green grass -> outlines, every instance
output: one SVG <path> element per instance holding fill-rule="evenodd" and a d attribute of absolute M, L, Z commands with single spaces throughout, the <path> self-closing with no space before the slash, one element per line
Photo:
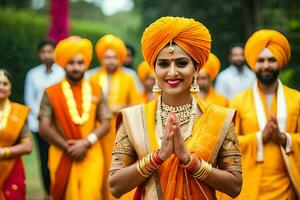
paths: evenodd
<path fill-rule="evenodd" d="M 25 164 L 26 182 L 27 190 L 26 199 L 31 200 L 39 200 L 44 198 L 44 194 L 45 194 L 44 190 L 42 186 L 42 180 L 41 176 L 39 159 L 37 146 L 34 140 L 33 143 L 33 149 L 31 154 L 29 155 L 23 156 L 24 166 Z"/>

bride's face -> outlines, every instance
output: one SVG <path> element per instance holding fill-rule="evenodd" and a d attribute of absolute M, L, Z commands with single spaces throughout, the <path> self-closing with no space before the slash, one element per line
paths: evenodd
<path fill-rule="evenodd" d="M 173 45 L 175 51 L 172 53 L 169 52 L 169 46 L 167 46 L 161 50 L 157 57 L 155 64 L 155 72 L 158 84 L 164 94 L 176 96 L 182 94 L 189 93 L 190 87 L 193 81 L 193 77 L 197 71 L 193 61 L 191 57 L 181 48 L 177 45 Z"/>

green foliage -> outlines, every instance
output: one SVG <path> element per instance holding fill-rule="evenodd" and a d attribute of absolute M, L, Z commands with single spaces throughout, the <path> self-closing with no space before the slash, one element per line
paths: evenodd
<path fill-rule="evenodd" d="M 31 68 L 39 64 L 37 48 L 37 43 L 43 38 L 47 37 L 48 28 L 49 24 L 49 20 L 47 16 L 24 10 L 18 10 L 6 8 L 6 9 L 0 8 L 0 52 L 1 57 L 0 62 L 0 67 L 9 70 L 12 74 L 14 79 L 12 99 L 19 102 L 23 102 L 23 97 L 24 81 L 27 71 Z M 98 39 L 105 34 L 110 33 L 118 34 L 118 28 L 114 25 L 110 25 L 98 22 L 83 20 L 72 20 L 70 34 L 73 35 L 77 35 L 88 38 L 95 44 Z M 91 67 L 99 64 L 94 57 Z"/>

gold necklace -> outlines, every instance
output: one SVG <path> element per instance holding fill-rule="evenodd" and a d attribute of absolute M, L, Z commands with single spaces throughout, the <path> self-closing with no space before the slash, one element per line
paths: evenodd
<path fill-rule="evenodd" d="M 78 125 L 81 125 L 88 121 L 90 114 L 89 115 L 92 105 L 92 91 L 91 86 L 88 81 L 84 80 L 83 79 L 82 86 L 82 109 L 83 111 L 81 116 L 80 116 L 76 106 L 76 104 L 70 84 L 65 80 L 62 83 L 62 87 L 63 93 L 65 97 L 69 113 L 73 122 Z"/>
<path fill-rule="evenodd" d="M 160 96 L 159 95 L 158 100 L 156 112 L 156 131 L 157 131 L 159 135 L 159 139 L 162 140 L 164 133 L 164 125 L 162 117 L 162 97 Z M 183 134 L 184 140 L 185 140 L 190 136 L 191 136 L 192 131 L 196 114 L 197 112 L 197 103 L 194 97 L 192 97 L 191 109 L 189 113 L 188 128 L 186 132 L 184 133 Z M 184 106 L 186 106 L 185 104 Z"/>
<path fill-rule="evenodd" d="M 11 104 L 9 100 L 7 99 L 6 98 L 3 109 L 4 110 L 0 111 L 0 130 L 2 130 L 6 127 L 8 120 L 9 115 L 11 110 Z"/>
<path fill-rule="evenodd" d="M 192 103 L 187 104 L 179 106 L 170 106 L 166 104 L 162 101 L 161 102 L 162 114 L 161 112 L 162 117 L 163 125 L 165 125 L 167 121 L 167 118 L 170 112 L 176 113 L 176 114 L 180 121 L 180 126 L 181 126 L 188 123 L 190 120 L 190 114 L 192 107 Z"/>

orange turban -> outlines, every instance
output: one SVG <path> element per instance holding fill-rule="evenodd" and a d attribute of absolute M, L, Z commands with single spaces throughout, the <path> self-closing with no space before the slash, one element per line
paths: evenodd
<path fill-rule="evenodd" d="M 255 70 L 255 67 L 256 61 L 259 55 L 264 48 L 268 48 L 273 54 L 282 69 L 288 62 L 290 58 L 291 54 L 290 46 L 288 41 L 286 37 L 277 31 L 273 30 L 264 29 L 256 32 L 249 38 L 245 46 L 245 58 L 248 64 L 252 69 L 253 70 Z"/>
<path fill-rule="evenodd" d="M 99 39 L 96 45 L 96 48 L 95 48 L 97 56 L 99 60 L 102 60 L 104 57 L 105 52 L 109 49 L 113 49 L 116 53 L 118 58 L 122 64 L 124 63 L 126 56 L 126 51 L 127 51 L 126 47 L 124 43 L 120 38 L 115 36 L 111 34 L 107 34 Z"/>
<path fill-rule="evenodd" d="M 204 66 L 202 67 L 200 71 L 207 73 L 210 79 L 213 80 L 214 80 L 218 73 L 219 73 L 220 67 L 221 65 L 219 60 L 214 54 L 210 53 L 209 56 L 208 60 Z"/>
<path fill-rule="evenodd" d="M 201 68 L 204 65 L 208 58 L 209 53 L 211 48 L 211 38 L 210 34 L 208 30 L 204 25 L 197 21 L 193 19 L 189 19 L 181 17 L 162 17 L 150 25 L 144 32 L 141 40 L 142 48 L 142 52 L 145 59 L 149 65 L 153 67 L 153 65 L 159 52 L 172 40 L 179 46 L 198 63 L 199 63 Z"/>
<path fill-rule="evenodd" d="M 137 71 L 137 73 L 141 81 L 144 81 L 147 77 L 148 76 L 156 77 L 155 76 L 155 74 L 153 68 L 150 67 L 146 61 L 144 61 L 138 66 Z"/>
<path fill-rule="evenodd" d="M 57 45 L 54 51 L 54 56 L 55 62 L 59 64 L 60 66 L 64 68 L 69 61 L 70 60 L 75 56 L 79 54 L 83 56 L 85 67 L 88 68 L 90 64 L 92 57 L 93 50 L 91 41 L 87 39 L 79 37 L 80 36 L 71 36 L 67 38 L 60 41 Z"/>

